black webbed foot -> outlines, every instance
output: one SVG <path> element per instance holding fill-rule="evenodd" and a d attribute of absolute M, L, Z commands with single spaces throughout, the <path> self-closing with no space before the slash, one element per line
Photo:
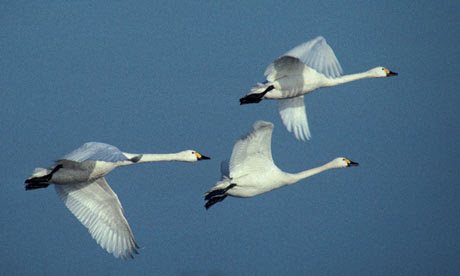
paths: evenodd
<path fill-rule="evenodd" d="M 53 174 L 58 170 L 64 166 L 62 164 L 58 164 L 60 165 L 55 166 L 52 171 L 48 174 L 40 177 L 36 177 L 29 179 L 28 178 L 25 182 L 26 186 L 25 185 L 25 190 L 29 190 L 41 188 L 45 188 L 49 186 L 51 184 L 47 183 L 51 180 Z"/>
<path fill-rule="evenodd" d="M 223 189 L 214 190 L 210 192 L 205 196 L 205 200 L 209 200 L 213 197 L 218 195 L 222 195 L 224 194 L 230 189 L 236 186 L 237 185 L 233 183 Z"/>
<path fill-rule="evenodd" d="M 211 198 L 206 202 L 205 206 L 206 210 L 210 208 L 213 205 L 223 200 L 228 196 L 226 195 L 222 195 L 224 196 L 216 196 Z"/>
<path fill-rule="evenodd" d="M 207 201 L 205 205 L 206 210 L 210 208 L 213 205 L 225 199 L 227 196 L 225 193 L 230 189 L 236 186 L 238 184 L 233 183 L 229 185 L 226 188 L 212 191 L 208 193 L 205 197 L 205 201 L 206 199 Z"/>
<path fill-rule="evenodd" d="M 28 190 L 38 189 L 41 188 L 45 188 L 49 186 L 51 184 L 41 183 L 30 183 L 26 185 L 25 188 L 26 192 Z"/>
<path fill-rule="evenodd" d="M 255 94 L 249 94 L 242 98 L 240 98 L 240 105 L 247 104 L 255 103 L 259 103 L 265 95 L 268 92 L 274 89 L 274 87 L 275 86 L 271 85 L 270 86 L 266 88 L 264 92 Z"/>

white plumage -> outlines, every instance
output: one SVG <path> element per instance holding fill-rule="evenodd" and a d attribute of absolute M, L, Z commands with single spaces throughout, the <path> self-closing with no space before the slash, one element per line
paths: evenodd
<path fill-rule="evenodd" d="M 55 165 L 48 169 L 39 168 L 35 170 L 32 176 L 26 180 L 26 190 L 44 188 L 54 183 L 56 191 L 67 207 L 88 230 L 91 235 L 100 246 L 116 257 L 128 258 L 138 253 L 138 247 L 126 218 L 121 204 L 116 194 L 109 186 L 104 176 L 117 167 L 146 162 L 165 161 L 177 161 L 192 162 L 210 158 L 191 150 L 170 154 L 138 154 L 126 153 L 111 145 L 95 142 L 89 142 L 58 160 Z"/>
<path fill-rule="evenodd" d="M 365 78 L 377 78 L 397 75 L 397 73 L 392 72 L 382 67 L 377 67 L 368 71 L 361 73 L 342 76 L 342 69 L 332 49 L 323 37 L 319 36 L 294 48 L 281 56 L 268 66 L 265 72 L 266 82 L 255 85 L 246 96 L 240 99 L 240 104 L 257 103 L 264 99 L 273 99 L 278 100 L 278 106 L 281 117 L 284 124 L 289 131 L 294 133 L 297 139 L 303 140 L 311 138 L 303 96 L 304 95 L 320 88 L 333 86 L 352 81 Z"/>
<path fill-rule="evenodd" d="M 205 195 L 206 205 L 206 209 L 226 198 L 228 195 L 236 197 L 252 197 L 296 182 L 329 169 L 357 166 L 359 164 L 342 157 L 337 158 L 319 167 L 293 174 L 285 172 L 279 169 L 274 163 L 271 152 L 271 139 L 274 126 L 270 122 L 258 121 L 253 125 L 253 129 L 246 135 L 241 138 L 235 143 L 230 160 L 228 171 L 226 168 L 226 162 L 223 162 L 221 167 L 222 179 L 212 188 Z"/>

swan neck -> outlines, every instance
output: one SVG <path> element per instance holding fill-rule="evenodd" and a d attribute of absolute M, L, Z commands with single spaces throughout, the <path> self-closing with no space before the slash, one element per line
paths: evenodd
<path fill-rule="evenodd" d="M 141 156 L 140 160 L 135 163 L 138 163 L 154 162 L 163 161 L 186 161 L 181 158 L 175 153 L 170 153 L 168 154 L 141 154 Z"/>
<path fill-rule="evenodd" d="M 326 86 L 334 86 L 349 82 L 350 82 L 366 78 L 371 78 L 372 76 L 367 72 L 363 72 L 361 73 L 351 74 L 342 76 L 337 78 L 328 78 L 326 84 Z"/>
<path fill-rule="evenodd" d="M 291 184 L 297 182 L 301 180 L 317 174 L 329 169 L 332 169 L 330 168 L 329 163 L 318 167 L 307 170 L 294 174 L 292 174 L 292 178 L 293 182 L 288 184 Z"/>

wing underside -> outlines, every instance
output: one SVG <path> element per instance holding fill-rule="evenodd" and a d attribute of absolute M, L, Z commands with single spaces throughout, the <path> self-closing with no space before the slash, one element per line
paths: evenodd
<path fill-rule="evenodd" d="M 55 185 L 56 191 L 67 207 L 87 229 L 100 246 L 116 257 L 133 257 L 133 254 L 137 254 L 138 245 L 136 243 L 132 232 L 124 215 L 123 209 L 117 196 L 110 187 L 104 178 L 100 178 L 93 183 L 84 183 L 73 185 Z"/>

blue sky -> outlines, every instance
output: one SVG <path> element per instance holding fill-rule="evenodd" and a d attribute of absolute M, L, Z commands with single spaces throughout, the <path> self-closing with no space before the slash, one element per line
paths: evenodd
<path fill-rule="evenodd" d="M 294 1 L 284 4 L 277 1 L 214 1 L 76 2 L 14 2 L 0 4 L 1 88 L 0 115 L 2 132 L 0 173 L 4 178 L 0 186 L 1 249 L 0 272 L 19 275 L 195 275 L 455 275 L 460 273 L 460 200 L 459 174 L 460 98 L 459 50 L 458 43 L 460 5 L 458 1 L 364 1 L 351 4 L 347 1 Z M 98 141 L 112 144 L 127 152 L 166 153 L 192 148 L 213 158 L 209 162 L 145 164 L 118 169 L 108 175 L 107 180 L 119 197 L 137 241 L 143 247 L 136 259 L 125 262 L 114 258 L 99 247 L 86 230 L 66 208 L 52 188 L 25 192 L 23 183 L 36 166 L 45 166 L 88 141 Z M 265 66 L 292 47 L 319 35 L 324 36 L 333 49 L 346 74 L 364 71 L 380 65 L 400 73 L 396 78 L 363 80 L 317 91 L 305 97 L 312 137 L 307 143 L 298 141 L 282 126 L 275 101 L 264 101 L 256 105 L 239 106 L 238 99 L 247 93 L 252 85 L 262 80 Z M 274 162 L 284 171 L 295 172 L 320 165 L 340 155 L 360 163 L 360 167 L 326 172 L 285 188 L 250 199 L 229 198 L 205 211 L 202 195 L 220 179 L 220 161 L 229 158 L 234 142 L 259 119 L 275 123 L 272 145 Z"/>

